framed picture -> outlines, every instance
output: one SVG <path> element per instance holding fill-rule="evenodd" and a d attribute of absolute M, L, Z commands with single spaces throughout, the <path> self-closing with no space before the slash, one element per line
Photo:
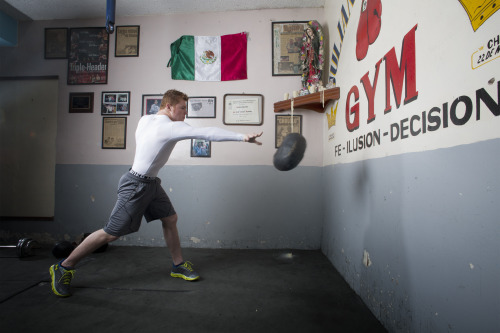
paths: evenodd
<path fill-rule="evenodd" d="M 130 115 L 130 92 L 126 91 L 122 91 L 120 92 L 102 92 L 101 105 L 101 115 Z"/>
<path fill-rule="evenodd" d="M 116 26 L 115 51 L 115 57 L 139 57 L 139 44 L 140 30 L 140 26 Z"/>
<path fill-rule="evenodd" d="M 275 147 L 278 148 L 280 147 L 283 141 L 286 136 L 291 133 L 297 133 L 302 134 L 302 115 L 293 115 L 293 132 L 292 129 L 292 115 L 276 115 L 275 136 Z"/>
<path fill-rule="evenodd" d="M 211 141 L 203 139 L 191 139 L 191 157 L 211 157 Z"/>
<path fill-rule="evenodd" d="M 103 117 L 102 134 L 102 149 L 126 149 L 126 137 L 127 117 Z"/>
<path fill-rule="evenodd" d="M 108 64 L 109 36 L 105 28 L 70 28 L 70 48 L 68 62 L 68 66 L 67 85 L 73 85 L 96 84 L 107 84 Z"/>
<path fill-rule="evenodd" d="M 300 59 L 300 53 L 302 45 L 302 38 L 307 25 L 308 21 L 291 22 L 272 22 L 272 76 L 300 76 L 302 73 Z"/>
<path fill-rule="evenodd" d="M 44 40 L 45 50 L 44 55 L 45 59 L 68 59 L 69 44 L 69 40 L 68 36 L 69 28 L 45 28 L 45 33 Z"/>
<path fill-rule="evenodd" d="M 227 125 L 262 125 L 263 121 L 263 95 L 259 94 L 226 94 L 224 97 L 224 107 L 223 122 Z"/>
<path fill-rule="evenodd" d="M 187 104 L 188 110 L 187 118 L 216 118 L 216 97 L 189 97 Z"/>
<path fill-rule="evenodd" d="M 160 107 L 163 96 L 162 94 L 153 94 L 151 95 L 142 95 L 143 98 L 142 103 L 142 115 L 147 115 L 156 114 L 160 109 Z"/>
<path fill-rule="evenodd" d="M 69 98 L 69 113 L 93 113 L 94 96 L 94 92 L 88 92 L 86 93 L 70 93 Z"/>

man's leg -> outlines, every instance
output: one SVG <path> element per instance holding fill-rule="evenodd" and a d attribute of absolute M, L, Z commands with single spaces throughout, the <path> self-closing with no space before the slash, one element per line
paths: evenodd
<path fill-rule="evenodd" d="M 59 263 L 55 264 L 50 267 L 51 285 L 53 291 L 57 296 L 66 297 L 71 296 L 70 284 L 75 272 L 74 269 L 75 265 L 82 259 L 103 245 L 108 243 L 117 239 L 119 237 L 108 234 L 102 229 L 93 233 L 84 239 L 82 243 L 74 249 L 68 258 Z"/>
<path fill-rule="evenodd" d="M 178 233 L 177 224 L 178 216 L 175 214 L 161 219 L 162 223 L 163 232 L 166 244 L 171 254 L 174 265 L 180 265 L 183 261 L 182 252 Z"/>
<path fill-rule="evenodd" d="M 177 219 L 178 221 L 177 213 L 168 217 L 161 219 L 163 229 L 164 237 L 172 257 L 173 263 L 171 274 L 172 277 L 178 277 L 188 281 L 193 281 L 199 279 L 199 275 L 193 270 L 192 265 L 189 261 L 185 262 L 183 260 L 179 237 L 177 227 Z"/>
<path fill-rule="evenodd" d="M 119 238 L 119 237 L 111 235 L 107 233 L 102 229 L 100 229 L 91 234 L 83 240 L 83 242 L 76 247 L 72 252 L 69 257 L 64 260 L 61 264 L 64 267 L 70 268 L 74 268 L 78 262 L 102 246 Z"/>

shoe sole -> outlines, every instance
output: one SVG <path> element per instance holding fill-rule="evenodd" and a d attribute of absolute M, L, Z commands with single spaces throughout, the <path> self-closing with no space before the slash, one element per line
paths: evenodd
<path fill-rule="evenodd" d="M 182 274 L 171 273 L 171 275 L 172 277 L 181 278 L 187 281 L 194 281 L 199 279 L 199 276 L 192 278 L 190 278 Z"/>
<path fill-rule="evenodd" d="M 62 294 L 57 291 L 55 287 L 55 279 L 54 277 L 55 273 L 53 267 L 54 266 L 51 266 L 49 272 L 50 270 L 51 280 L 51 287 L 54 294 L 60 297 L 68 297 L 72 295 L 70 294 Z"/>

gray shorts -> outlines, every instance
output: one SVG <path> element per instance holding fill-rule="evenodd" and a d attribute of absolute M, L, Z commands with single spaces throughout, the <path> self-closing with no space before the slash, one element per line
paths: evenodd
<path fill-rule="evenodd" d="M 118 186 L 118 198 L 109 220 L 105 226 L 104 231 L 109 234 L 115 236 L 123 236 L 138 231 L 143 217 L 144 216 L 147 222 L 176 214 L 173 206 L 170 200 L 161 185 L 161 181 L 159 178 L 149 179 L 143 179 L 128 172 L 121 177 Z"/>

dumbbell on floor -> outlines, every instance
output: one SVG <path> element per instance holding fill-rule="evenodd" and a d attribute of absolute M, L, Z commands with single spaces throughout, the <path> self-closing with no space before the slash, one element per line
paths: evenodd
<path fill-rule="evenodd" d="M 54 257 L 59 259 L 61 258 L 65 258 L 69 256 L 76 246 L 76 244 L 74 244 L 68 241 L 61 241 L 56 243 L 52 250 L 52 255 L 53 253 Z"/>
<path fill-rule="evenodd" d="M 23 238 L 18 241 L 17 245 L 6 245 L 0 246 L 0 249 L 4 249 L 11 248 L 16 250 L 17 257 L 22 258 L 30 256 L 35 254 L 34 248 L 38 246 L 37 242 L 30 238 Z"/>
<path fill-rule="evenodd" d="M 72 243 L 68 241 L 61 241 L 56 243 L 52 250 L 52 254 L 57 258 L 59 259 L 63 258 L 67 258 L 71 253 L 79 244 L 78 244 L 74 242 Z M 106 251 L 108 244 L 105 244 L 100 247 L 93 252 L 95 253 L 100 253 Z M 83 236 L 82 241 L 91 234 L 86 232 Z"/>

